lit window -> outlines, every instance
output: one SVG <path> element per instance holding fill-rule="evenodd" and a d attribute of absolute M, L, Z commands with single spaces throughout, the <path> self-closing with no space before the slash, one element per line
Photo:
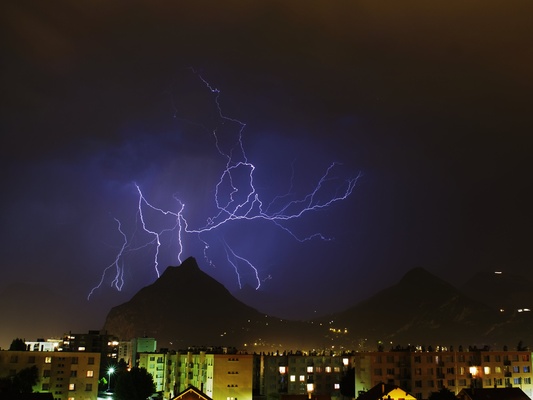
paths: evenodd
<path fill-rule="evenodd" d="M 279 373 L 281 374 L 285 374 L 287 371 L 287 367 L 285 366 L 279 366 Z"/>
<path fill-rule="evenodd" d="M 495 369 L 495 373 L 499 373 L 497 374 L 501 373 L 501 368 L 500 366 L 496 366 Z"/>
<path fill-rule="evenodd" d="M 349 359 L 347 358 L 343 358 L 343 359 L 342 361 L 344 366 L 348 366 L 349 364 Z"/>
<path fill-rule="evenodd" d="M 86 377 L 93 377 L 94 375 L 94 371 L 90 370 L 88 370 L 86 374 Z"/>
<path fill-rule="evenodd" d="M 291 375 L 290 377 L 290 381 L 293 382 L 297 381 L 296 380 L 296 379 L 295 375 Z"/>
<path fill-rule="evenodd" d="M 340 384 L 339 383 L 335 383 L 334 385 L 334 389 L 336 389 L 336 390 L 340 389 Z"/>
<path fill-rule="evenodd" d="M 313 392 L 314 388 L 314 384 L 312 383 L 308 383 L 307 386 L 307 392 Z"/>
<path fill-rule="evenodd" d="M 331 373 L 331 367 L 330 366 L 326 366 L 325 369 L 326 373 Z"/>
<path fill-rule="evenodd" d="M 307 366 L 307 373 L 313 373 L 313 366 Z"/>
<path fill-rule="evenodd" d="M 50 363 L 52 362 L 52 358 L 48 356 L 49 357 L 45 357 L 45 363 Z"/>
<path fill-rule="evenodd" d="M 485 366 L 484 369 L 484 374 L 488 375 L 489 374 L 491 373 L 490 367 L 489 366 Z"/>
<path fill-rule="evenodd" d="M 300 381 L 301 382 L 305 382 L 305 376 L 304 375 L 300 375 L 299 379 Z"/>
<path fill-rule="evenodd" d="M 69 390 L 71 391 L 75 390 L 75 385 L 74 383 L 70 383 L 69 386 Z"/>
<path fill-rule="evenodd" d="M 87 349 L 83 346 L 79 346 L 78 349 L 78 351 L 84 351 Z"/>

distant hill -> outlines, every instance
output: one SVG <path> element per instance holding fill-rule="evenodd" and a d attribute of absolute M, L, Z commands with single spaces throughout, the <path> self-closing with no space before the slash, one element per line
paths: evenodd
<path fill-rule="evenodd" d="M 387 346 L 392 345 L 423 344 L 439 344 L 448 346 L 455 343 L 475 343 L 483 338 L 483 334 L 489 327 L 488 322 L 498 317 L 497 313 L 485 305 L 467 297 L 448 283 L 440 279 L 421 268 L 415 268 L 407 273 L 398 283 L 380 292 L 374 296 L 343 312 L 330 317 L 339 328 L 346 328 L 351 332 L 356 332 L 358 336 L 371 338 L 376 341 L 380 340 Z"/>
<path fill-rule="evenodd" d="M 493 325 L 487 335 L 492 338 L 497 338 L 502 342 L 508 343 L 510 348 L 515 348 L 519 341 L 533 348 L 533 300 L 532 281 L 525 277 L 502 271 L 497 272 L 487 270 L 479 272 L 475 275 L 460 288 L 468 296 L 478 299 L 499 313 L 500 317 L 499 323 Z"/>
<path fill-rule="evenodd" d="M 513 346 L 521 340 L 532 343 L 533 336 L 527 318 L 511 319 L 494 308 L 481 301 L 484 297 L 471 297 L 422 268 L 415 268 L 407 273 L 398 283 L 345 311 L 328 317 L 338 329 L 347 329 L 354 337 L 367 338 L 373 342 L 381 341 L 386 348 L 411 344 L 452 346 L 450 345 L 485 345 L 497 347 Z"/>
<path fill-rule="evenodd" d="M 420 267 L 411 270 L 396 284 L 342 312 L 308 322 L 287 321 L 261 313 L 233 297 L 225 287 L 200 270 L 194 258 L 190 258 L 177 267 L 169 267 L 157 281 L 141 290 L 129 301 L 112 309 L 106 320 L 104 329 L 124 339 L 145 335 L 156 337 L 160 347 L 181 348 L 192 346 L 233 346 L 254 351 L 325 349 L 333 347 L 360 350 L 373 350 L 380 341 L 385 348 L 410 345 L 479 346 L 488 345 L 498 349 L 506 345 L 512 348 L 521 340 L 525 346 L 533 344 L 531 313 L 503 313 L 482 301 L 481 296 L 470 296 Z"/>
<path fill-rule="evenodd" d="M 505 313 L 527 308 L 533 310 L 533 292 L 531 289 L 533 286 L 533 282 L 526 277 L 513 274 L 502 271 L 483 270 L 479 272 L 466 282 L 460 289 L 466 294 L 479 300 L 497 310 L 503 309 Z"/>

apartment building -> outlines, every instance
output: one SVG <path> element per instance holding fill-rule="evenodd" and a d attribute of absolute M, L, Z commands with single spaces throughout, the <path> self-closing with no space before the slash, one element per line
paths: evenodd
<path fill-rule="evenodd" d="M 528 396 L 533 397 L 531 351 L 493 351 L 473 348 L 457 351 L 440 348 L 433 350 L 409 348 L 375 352 L 354 352 L 339 354 L 332 352 L 313 353 L 293 352 L 261 354 L 245 354 L 222 348 L 192 349 L 180 352 L 139 353 L 136 365 L 145 368 L 154 378 L 157 390 L 163 392 L 165 398 L 170 398 L 192 386 L 196 388 L 214 400 L 250 400 L 254 397 L 261 398 L 300 396 L 304 395 L 319 398 L 341 399 L 341 380 L 352 367 L 355 372 L 355 392 L 357 396 L 381 384 L 394 385 L 418 399 L 427 399 L 433 393 L 445 387 L 457 395 L 464 389 L 479 388 L 519 388 Z"/>
<path fill-rule="evenodd" d="M 195 387 L 207 396 L 214 400 L 252 400 L 254 361 L 254 356 L 233 351 L 228 351 L 224 348 L 213 348 L 209 349 L 190 349 L 182 352 L 162 351 L 155 353 L 138 353 L 136 363 L 138 367 L 144 368 L 152 375 L 157 391 L 162 393 L 165 399 L 171 398 L 191 387 Z"/>
<path fill-rule="evenodd" d="M 150 338 L 144 337 L 142 338 L 135 338 L 129 341 L 119 341 L 117 348 L 117 361 L 123 360 L 129 368 L 136 366 L 136 361 L 139 357 L 139 353 L 156 353 L 157 347 L 157 342 L 155 338 Z"/>
<path fill-rule="evenodd" d="M 527 351 L 491 351 L 487 349 L 471 349 L 467 351 L 401 351 L 354 353 L 351 360 L 356 372 L 356 387 L 359 392 L 382 382 L 399 386 L 419 399 L 427 399 L 432 392 L 436 392 L 445 387 L 457 395 L 462 389 L 479 388 L 517 387 L 521 389 L 529 396 L 533 396 L 531 352 Z"/>
<path fill-rule="evenodd" d="M 164 398 L 170 398 L 176 393 L 174 389 L 176 385 L 177 367 L 177 354 L 174 352 L 162 352 L 158 353 L 138 353 L 137 366 L 146 369 L 148 373 L 152 375 L 156 390 L 156 392 L 162 392 L 165 394 Z"/>
<path fill-rule="evenodd" d="M 311 395 L 315 397 L 327 396 L 333 399 L 340 398 L 340 382 L 351 361 L 349 357 L 335 355 L 331 353 L 298 353 L 278 353 L 257 355 L 256 368 L 259 368 L 258 378 L 259 386 L 255 393 L 269 398 L 279 394 L 291 396 L 296 395 Z"/>
<path fill-rule="evenodd" d="M 55 400 L 96 400 L 98 391 L 98 383 L 100 359 L 100 353 L 79 352 L 21 351 L 0 351 L 0 376 L 5 377 L 14 375 L 23 369 L 35 366 L 38 370 L 38 382 L 33 388 L 33 392 L 52 393 Z"/>
<path fill-rule="evenodd" d="M 252 400 L 253 386 L 253 375 L 254 355 L 235 352 L 227 352 L 222 349 L 213 351 L 191 351 L 178 355 L 176 370 L 177 374 L 175 393 L 180 393 L 192 385 L 214 400 Z"/>

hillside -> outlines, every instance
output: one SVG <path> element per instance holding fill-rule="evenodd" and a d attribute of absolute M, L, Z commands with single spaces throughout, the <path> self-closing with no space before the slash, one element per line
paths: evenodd
<path fill-rule="evenodd" d="M 128 338 L 145 335 L 158 338 L 159 347 L 178 348 L 193 346 L 210 346 L 214 345 L 244 347 L 267 349 L 277 349 L 298 346 L 315 346 L 314 338 L 318 336 L 316 330 L 307 323 L 293 322 L 265 315 L 234 298 L 224 286 L 200 270 L 194 258 L 189 258 L 177 267 L 168 267 L 157 281 L 141 290 L 129 301 L 112 309 L 106 319 L 104 329 L 122 338 Z"/>
<path fill-rule="evenodd" d="M 284 349 L 305 349 L 342 348 L 360 350 L 373 350 L 381 343 L 386 347 L 413 345 L 464 345 L 490 346 L 498 349 L 506 345 L 513 348 L 520 340 L 526 345 L 533 343 L 531 313 L 503 313 L 467 294 L 421 268 L 412 269 L 396 284 L 342 312 L 308 322 L 287 321 L 261 313 L 233 297 L 225 287 L 200 270 L 195 260 L 191 257 L 177 267 L 169 267 L 155 283 L 142 289 L 129 301 L 112 309 L 103 328 L 122 338 L 145 336 L 157 337 L 160 347 L 181 348 L 192 346 L 231 346 L 252 351 L 272 351 Z"/>

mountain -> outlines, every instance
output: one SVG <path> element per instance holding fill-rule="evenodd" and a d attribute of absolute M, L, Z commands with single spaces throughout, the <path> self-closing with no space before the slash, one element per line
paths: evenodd
<path fill-rule="evenodd" d="M 385 347 L 404 347 L 408 345 L 445 346 L 473 345 L 500 348 L 506 345 L 513 347 L 521 340 L 525 346 L 533 344 L 533 313 L 503 313 L 451 285 L 420 267 L 411 270 L 397 283 L 345 311 L 307 322 L 287 321 L 261 313 L 232 296 L 226 288 L 201 270 L 193 258 L 189 258 L 178 267 L 169 267 L 157 281 L 141 290 L 129 301 L 112 309 L 107 317 L 104 329 L 124 339 L 146 335 L 157 338 L 160 347 L 182 349 L 191 346 L 231 346 L 252 351 L 300 350 L 342 348 L 360 350 L 374 350 L 379 342 Z"/>
<path fill-rule="evenodd" d="M 524 341 L 529 346 L 533 345 L 532 335 L 533 331 L 533 293 L 531 289 L 533 283 L 528 278 L 503 271 L 493 271 L 485 270 L 479 272 L 475 275 L 461 287 L 463 293 L 480 300 L 499 313 L 500 317 L 500 323 L 494 325 L 489 333 L 489 337 L 497 337 L 506 342 L 513 347 L 520 341 Z"/>
<path fill-rule="evenodd" d="M 354 338 L 364 338 L 371 342 L 381 341 L 386 346 L 405 346 L 409 344 L 431 345 L 486 345 L 495 346 L 512 345 L 532 335 L 522 326 L 524 321 L 515 321 L 511 323 L 495 309 L 474 298 L 468 296 L 448 283 L 420 268 L 415 268 L 407 273 L 398 283 L 382 291 L 370 298 L 343 312 L 328 317 L 337 330 L 352 332 L 346 345 L 354 345 Z M 505 329 L 512 326 L 513 330 Z"/>
<path fill-rule="evenodd" d="M 142 289 L 129 301 L 111 309 L 106 319 L 103 329 L 122 338 L 129 338 L 145 336 L 157 338 L 160 347 L 181 349 L 190 346 L 233 346 L 242 348 L 244 344 L 252 350 L 291 348 L 305 346 L 313 346 L 317 330 L 311 324 L 284 320 L 266 315 L 246 305 L 232 296 L 224 286 L 199 269 L 195 258 L 188 258 L 180 266 L 167 268 L 163 274 L 152 284 Z"/>
<path fill-rule="evenodd" d="M 533 282 L 526 277 L 521 276 L 502 271 L 483 270 L 477 273 L 460 288 L 465 293 L 472 297 L 480 299 L 485 303 L 497 310 L 501 309 L 505 312 L 511 312 L 520 309 L 529 309 L 533 310 L 533 292 L 531 289 Z"/>

